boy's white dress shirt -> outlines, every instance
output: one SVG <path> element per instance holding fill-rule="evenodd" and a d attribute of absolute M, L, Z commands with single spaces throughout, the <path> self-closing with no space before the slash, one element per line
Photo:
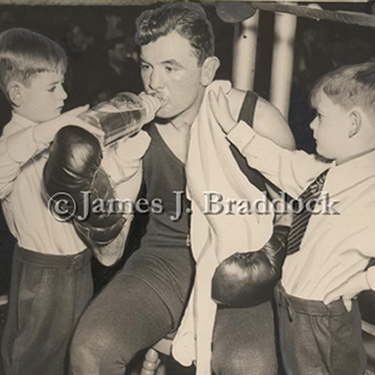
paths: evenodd
<path fill-rule="evenodd" d="M 5 126 L 3 134 L 0 140 L 0 196 L 4 213 L 9 229 L 20 247 L 46 254 L 65 255 L 76 254 L 84 250 L 86 246 L 77 235 L 71 222 L 59 222 L 50 213 L 43 194 L 43 170 L 48 157 L 48 151 L 39 152 L 47 147 L 45 145 L 36 143 L 33 134 L 35 123 L 13 112 L 12 120 Z"/>
<path fill-rule="evenodd" d="M 365 269 L 370 258 L 375 256 L 375 152 L 369 153 L 340 165 L 325 162 L 315 155 L 310 155 L 302 151 L 289 151 L 258 135 L 245 123 L 239 122 L 227 135 L 228 139 L 237 146 L 246 158 L 250 166 L 257 169 L 276 185 L 295 199 L 325 170 L 329 169 L 322 192 L 321 199 L 325 193 L 328 199 L 318 202 L 314 211 L 319 213 L 311 216 L 299 251 L 287 257 L 283 268 L 282 283 L 287 293 L 301 298 L 313 300 L 323 300 L 328 293 Z M 375 287 L 375 267 L 371 267 L 367 276 L 370 286 Z M 333 208 L 339 213 L 335 215 Z"/>
<path fill-rule="evenodd" d="M 65 255 L 76 254 L 84 250 L 86 246 L 77 235 L 72 222 L 62 222 L 55 219 L 48 210 L 48 206 L 43 187 L 43 170 L 48 157 L 48 145 L 37 143 L 34 138 L 34 129 L 35 123 L 13 112 L 11 121 L 6 125 L 0 140 L 0 196 L 4 213 L 9 229 L 20 247 L 46 254 Z M 138 192 L 141 178 L 140 158 L 148 147 L 149 139 L 147 134 L 141 131 L 139 135 L 126 142 L 121 143 L 121 147 L 105 150 L 103 164 L 105 169 L 111 176 L 119 197 L 123 199 L 128 198 L 135 199 Z"/>

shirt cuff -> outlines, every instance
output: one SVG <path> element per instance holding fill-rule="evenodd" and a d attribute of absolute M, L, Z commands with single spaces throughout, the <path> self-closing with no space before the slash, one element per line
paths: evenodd
<path fill-rule="evenodd" d="M 6 148 L 9 156 L 12 160 L 18 163 L 25 163 L 33 156 L 37 153 L 38 149 L 37 145 L 34 139 L 34 126 L 24 131 L 18 132 L 12 135 L 7 138 Z"/>
<path fill-rule="evenodd" d="M 151 140 L 148 134 L 144 131 L 140 131 L 136 136 L 124 139 L 123 141 L 118 142 L 115 146 L 115 151 L 117 156 L 124 161 L 131 163 L 129 164 L 134 164 L 139 163 L 140 159 L 144 156 L 149 146 Z"/>
<path fill-rule="evenodd" d="M 254 130 L 245 122 L 244 121 L 240 121 L 228 132 L 227 137 L 239 150 L 242 154 L 246 146 L 252 141 L 256 134 Z"/>
<path fill-rule="evenodd" d="M 375 266 L 371 266 L 366 272 L 366 276 L 367 282 L 370 288 L 374 291 L 375 291 Z"/>
<path fill-rule="evenodd" d="M 110 177 L 114 184 L 117 185 L 122 183 L 130 179 L 132 179 L 139 169 L 141 165 L 142 158 L 147 150 L 151 140 L 148 134 L 141 130 L 136 136 L 124 139 L 118 142 L 114 145 L 106 149 L 103 154 L 102 166 Z"/>

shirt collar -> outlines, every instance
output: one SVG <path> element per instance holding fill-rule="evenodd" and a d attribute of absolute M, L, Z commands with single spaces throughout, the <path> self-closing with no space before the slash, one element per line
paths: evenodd
<path fill-rule="evenodd" d="M 353 187 L 358 184 L 370 178 L 375 178 L 375 151 L 371 152 L 338 166 L 334 163 L 328 172 L 323 190 L 325 190 L 330 193 L 330 197 Z"/>
<path fill-rule="evenodd" d="M 25 130 L 34 125 L 36 125 L 36 123 L 14 112 L 12 112 L 12 116 L 11 120 L 4 128 L 3 132 L 3 136 L 9 136 L 21 130 Z"/>

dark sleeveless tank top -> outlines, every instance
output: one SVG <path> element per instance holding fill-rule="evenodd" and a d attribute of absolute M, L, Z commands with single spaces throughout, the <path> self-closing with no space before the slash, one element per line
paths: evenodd
<path fill-rule="evenodd" d="M 187 248 L 187 240 L 189 232 L 190 220 L 190 216 L 185 210 L 190 207 L 190 202 L 185 196 L 186 182 L 185 165 L 177 158 L 169 148 L 160 135 L 154 123 L 150 123 L 144 128 L 151 137 L 151 142 L 143 160 L 143 195 L 149 203 L 150 209 L 146 232 L 142 240 L 142 246 L 183 248 Z M 261 191 L 265 190 L 265 187 L 262 176 L 255 170 L 248 166 L 246 160 L 232 144 L 230 148 L 240 168 L 252 184 L 254 184 Z M 247 92 L 238 118 L 245 121 L 252 127 L 255 108 L 258 96 L 252 92 Z M 163 212 L 152 212 L 152 202 L 156 199 L 161 200 L 163 209 Z M 172 220 L 170 216 L 176 216 L 177 199 L 181 205 L 182 215 L 176 220 Z"/>

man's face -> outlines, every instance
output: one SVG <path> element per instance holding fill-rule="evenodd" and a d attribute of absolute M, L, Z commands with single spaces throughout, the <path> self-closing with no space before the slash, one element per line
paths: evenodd
<path fill-rule="evenodd" d="M 147 94 L 153 94 L 161 99 L 162 105 L 156 115 L 160 118 L 173 120 L 177 118 L 189 122 L 193 121 L 200 106 L 204 91 L 204 87 L 201 83 L 202 69 L 204 68 L 198 66 L 198 61 L 188 40 L 182 37 L 177 32 L 173 32 L 165 36 L 161 37 L 157 40 L 141 47 L 141 74 L 145 90 Z"/>

